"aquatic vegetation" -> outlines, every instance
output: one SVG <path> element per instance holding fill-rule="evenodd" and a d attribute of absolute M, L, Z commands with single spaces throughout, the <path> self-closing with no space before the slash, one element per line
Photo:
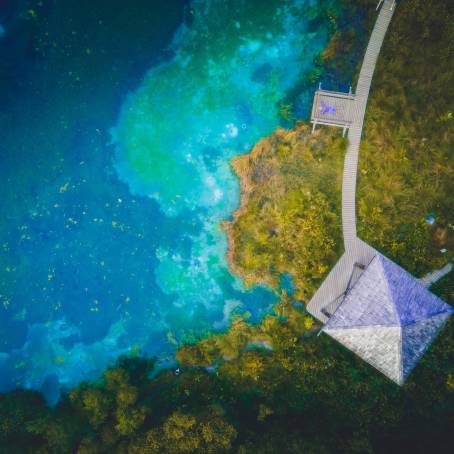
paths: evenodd
<path fill-rule="evenodd" d="M 226 261 L 227 240 L 219 225 L 237 206 L 239 199 L 238 181 L 230 169 L 229 158 L 249 150 L 259 138 L 272 132 L 280 123 L 279 105 L 291 105 L 294 116 L 306 115 L 312 88 L 307 81 L 316 57 L 324 49 L 332 34 L 326 8 L 341 18 L 345 12 L 337 0 L 309 1 L 194 1 L 184 14 L 184 1 L 171 0 L 151 6 L 144 0 L 127 5 L 119 0 L 78 4 L 72 0 L 65 2 L 30 2 L 22 12 L 35 11 L 26 29 L 8 37 L 8 52 L 20 52 L 19 66 L 5 67 L 13 82 L 0 88 L 13 107 L 0 112 L 0 122 L 5 131 L 0 172 L 7 183 L 0 187 L 2 202 L 0 278 L 0 390 L 10 390 L 18 386 L 41 389 L 55 402 L 61 387 L 72 387 L 84 379 L 94 379 L 120 354 L 132 352 L 139 344 L 141 354 L 158 355 L 162 365 L 171 364 L 178 344 L 228 327 L 231 306 L 251 313 L 250 322 L 257 323 L 278 299 L 272 290 L 262 286 L 245 289 L 242 280 L 231 274 Z M 122 30 L 122 38 L 113 43 L 111 30 Z M 24 83 L 19 76 L 26 68 L 29 73 Z M 181 23 L 171 44 L 171 35 Z M 31 92 L 20 89 L 23 82 Z"/>
<path fill-rule="evenodd" d="M 182 29 L 174 44 L 176 55 L 174 59 L 151 70 L 140 87 L 125 103 L 119 123 L 112 134 L 117 148 L 117 170 L 134 191 L 155 198 L 165 213 L 172 214 L 198 207 L 208 207 L 223 214 L 236 203 L 235 191 L 225 191 L 235 187 L 235 180 L 222 163 L 239 152 L 249 149 L 258 138 L 274 129 L 279 123 L 279 110 L 282 101 L 293 87 L 306 76 L 314 58 L 321 52 L 329 35 L 322 19 L 315 33 L 308 33 L 309 20 L 321 19 L 328 6 L 335 3 L 326 1 L 315 7 L 288 0 L 284 2 L 271 1 L 257 5 L 252 2 L 232 7 L 221 1 L 210 2 L 210 15 L 205 12 L 200 2 L 194 3 L 192 27 Z"/>

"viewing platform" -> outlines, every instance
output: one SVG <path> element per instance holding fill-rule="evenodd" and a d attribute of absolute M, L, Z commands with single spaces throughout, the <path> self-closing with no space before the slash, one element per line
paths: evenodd
<path fill-rule="evenodd" d="M 352 124 L 354 120 L 354 111 L 355 97 L 350 91 L 348 94 L 339 92 L 322 90 L 320 85 L 318 90 L 315 93 L 311 116 L 311 122 L 313 125 L 312 132 L 314 132 L 317 124 L 333 126 L 343 128 L 343 136 L 345 136 L 346 131 Z"/>

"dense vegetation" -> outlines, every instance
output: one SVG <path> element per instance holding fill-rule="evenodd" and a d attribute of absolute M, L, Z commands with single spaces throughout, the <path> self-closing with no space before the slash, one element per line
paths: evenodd
<path fill-rule="evenodd" d="M 450 2 L 433 2 L 410 0 L 399 4 L 390 32 L 385 41 L 382 55 L 378 63 L 366 116 L 365 137 L 360 152 L 358 197 L 359 235 L 405 268 L 419 275 L 441 266 L 454 257 L 454 119 L 453 115 L 454 97 L 454 11 Z M 423 221 L 426 215 L 433 215 L 437 222 L 431 226 Z"/>
<path fill-rule="evenodd" d="M 403 388 L 397 386 L 326 336 L 315 337 L 317 329 L 300 304 L 283 292 L 274 313 L 257 326 L 247 324 L 247 314 L 235 317 L 228 331 L 182 347 L 176 355 L 181 369 L 153 372 L 154 360 L 124 356 L 95 383 L 85 383 L 68 392 L 56 408 L 48 408 L 39 393 L 21 390 L 0 395 L 0 453 L 296 453 L 451 453 L 454 419 L 454 320 L 450 321 Z M 409 0 L 400 2 L 374 83 L 361 158 L 360 203 L 361 235 L 412 271 L 419 272 L 442 263 L 439 249 L 444 246 L 452 254 L 450 234 L 452 227 L 453 163 L 447 149 L 453 142 L 452 96 L 454 24 L 448 1 Z M 277 286 L 275 274 L 284 271 L 293 273 L 301 295 L 312 291 L 320 276 L 316 267 L 326 267 L 339 251 L 339 168 L 345 143 L 332 131 L 324 131 L 311 138 L 301 123 L 292 132 L 279 131 L 256 149 L 256 155 L 249 159 L 252 192 L 247 195 L 253 211 L 246 210 L 235 220 L 248 215 L 254 226 L 243 223 L 245 241 L 258 250 L 251 256 L 267 253 L 275 269 L 265 269 L 261 260 L 241 271 L 250 279 L 263 279 Z M 432 290 L 454 305 L 454 281 L 452 272 Z M 438 221 L 433 227 L 421 221 L 427 212 L 433 213 Z M 267 235 L 275 248 L 269 250 L 259 235 Z M 241 245 L 238 267 L 248 265 Z M 327 238 L 311 237 L 312 228 Z M 304 278 L 298 280 L 301 265 Z M 297 232 L 304 227 L 304 235 Z"/>
<path fill-rule="evenodd" d="M 278 130 L 271 136 L 261 140 L 250 154 L 240 156 L 233 161 L 233 168 L 241 179 L 242 193 L 241 207 L 235 212 L 233 222 L 225 225 L 230 239 L 229 261 L 233 270 L 242 276 L 246 284 L 265 283 L 278 289 L 281 273 L 293 275 L 297 298 L 306 300 L 317 288 L 328 271 L 336 262 L 342 251 L 342 234 L 340 204 L 342 163 L 346 142 L 339 135 L 338 131 L 324 131 L 311 135 L 308 125 L 301 123 L 293 130 Z"/>
<path fill-rule="evenodd" d="M 0 452 L 9 453 L 219 453 L 226 452 L 249 453 L 370 453 L 377 452 L 450 453 L 450 432 L 454 414 L 454 322 L 450 324 L 417 368 L 405 387 L 401 389 L 326 336 L 315 337 L 311 319 L 284 296 L 274 316 L 269 315 L 259 327 L 252 327 L 239 317 L 235 319 L 229 332 L 181 349 L 178 355 L 180 371 L 164 370 L 154 378 L 147 378 L 154 362 L 138 358 L 120 358 L 117 365 L 109 369 L 98 383 L 83 384 L 71 391 L 55 409 L 48 408 L 39 394 L 28 391 L 17 391 L 0 396 Z"/>

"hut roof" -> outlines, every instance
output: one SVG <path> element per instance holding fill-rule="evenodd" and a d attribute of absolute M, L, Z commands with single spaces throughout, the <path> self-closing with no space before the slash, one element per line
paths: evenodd
<path fill-rule="evenodd" d="M 381 254 L 377 254 L 358 279 L 351 289 L 347 291 L 342 302 L 322 330 L 341 343 L 398 384 L 403 384 L 410 373 L 445 323 L 453 311 L 451 307 L 429 291 L 421 282 L 399 266 Z"/>

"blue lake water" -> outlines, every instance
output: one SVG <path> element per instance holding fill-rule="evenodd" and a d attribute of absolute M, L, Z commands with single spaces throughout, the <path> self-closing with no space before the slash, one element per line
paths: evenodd
<path fill-rule="evenodd" d="M 245 289 L 241 281 L 229 272 L 225 258 L 227 241 L 218 224 L 229 217 L 239 202 L 239 185 L 228 164 L 233 156 L 249 151 L 255 142 L 286 122 L 278 115 L 282 105 L 291 104 L 295 118 L 307 116 L 315 83 L 313 79 L 314 59 L 323 49 L 332 33 L 329 14 L 341 14 L 339 1 L 288 0 L 174 1 L 157 8 L 142 0 L 129 7 L 122 2 L 69 1 L 62 5 L 40 1 L 31 9 L 22 1 L 1 11 L 0 53 L 3 57 L 0 124 L 4 137 L 0 147 L 0 392 L 22 386 L 44 390 L 50 401 L 58 396 L 58 390 L 95 377 L 121 353 L 137 352 L 158 356 L 162 365 L 172 363 L 176 345 L 227 327 L 231 311 L 250 312 L 253 323 L 271 310 L 277 296 L 268 288 Z"/>

